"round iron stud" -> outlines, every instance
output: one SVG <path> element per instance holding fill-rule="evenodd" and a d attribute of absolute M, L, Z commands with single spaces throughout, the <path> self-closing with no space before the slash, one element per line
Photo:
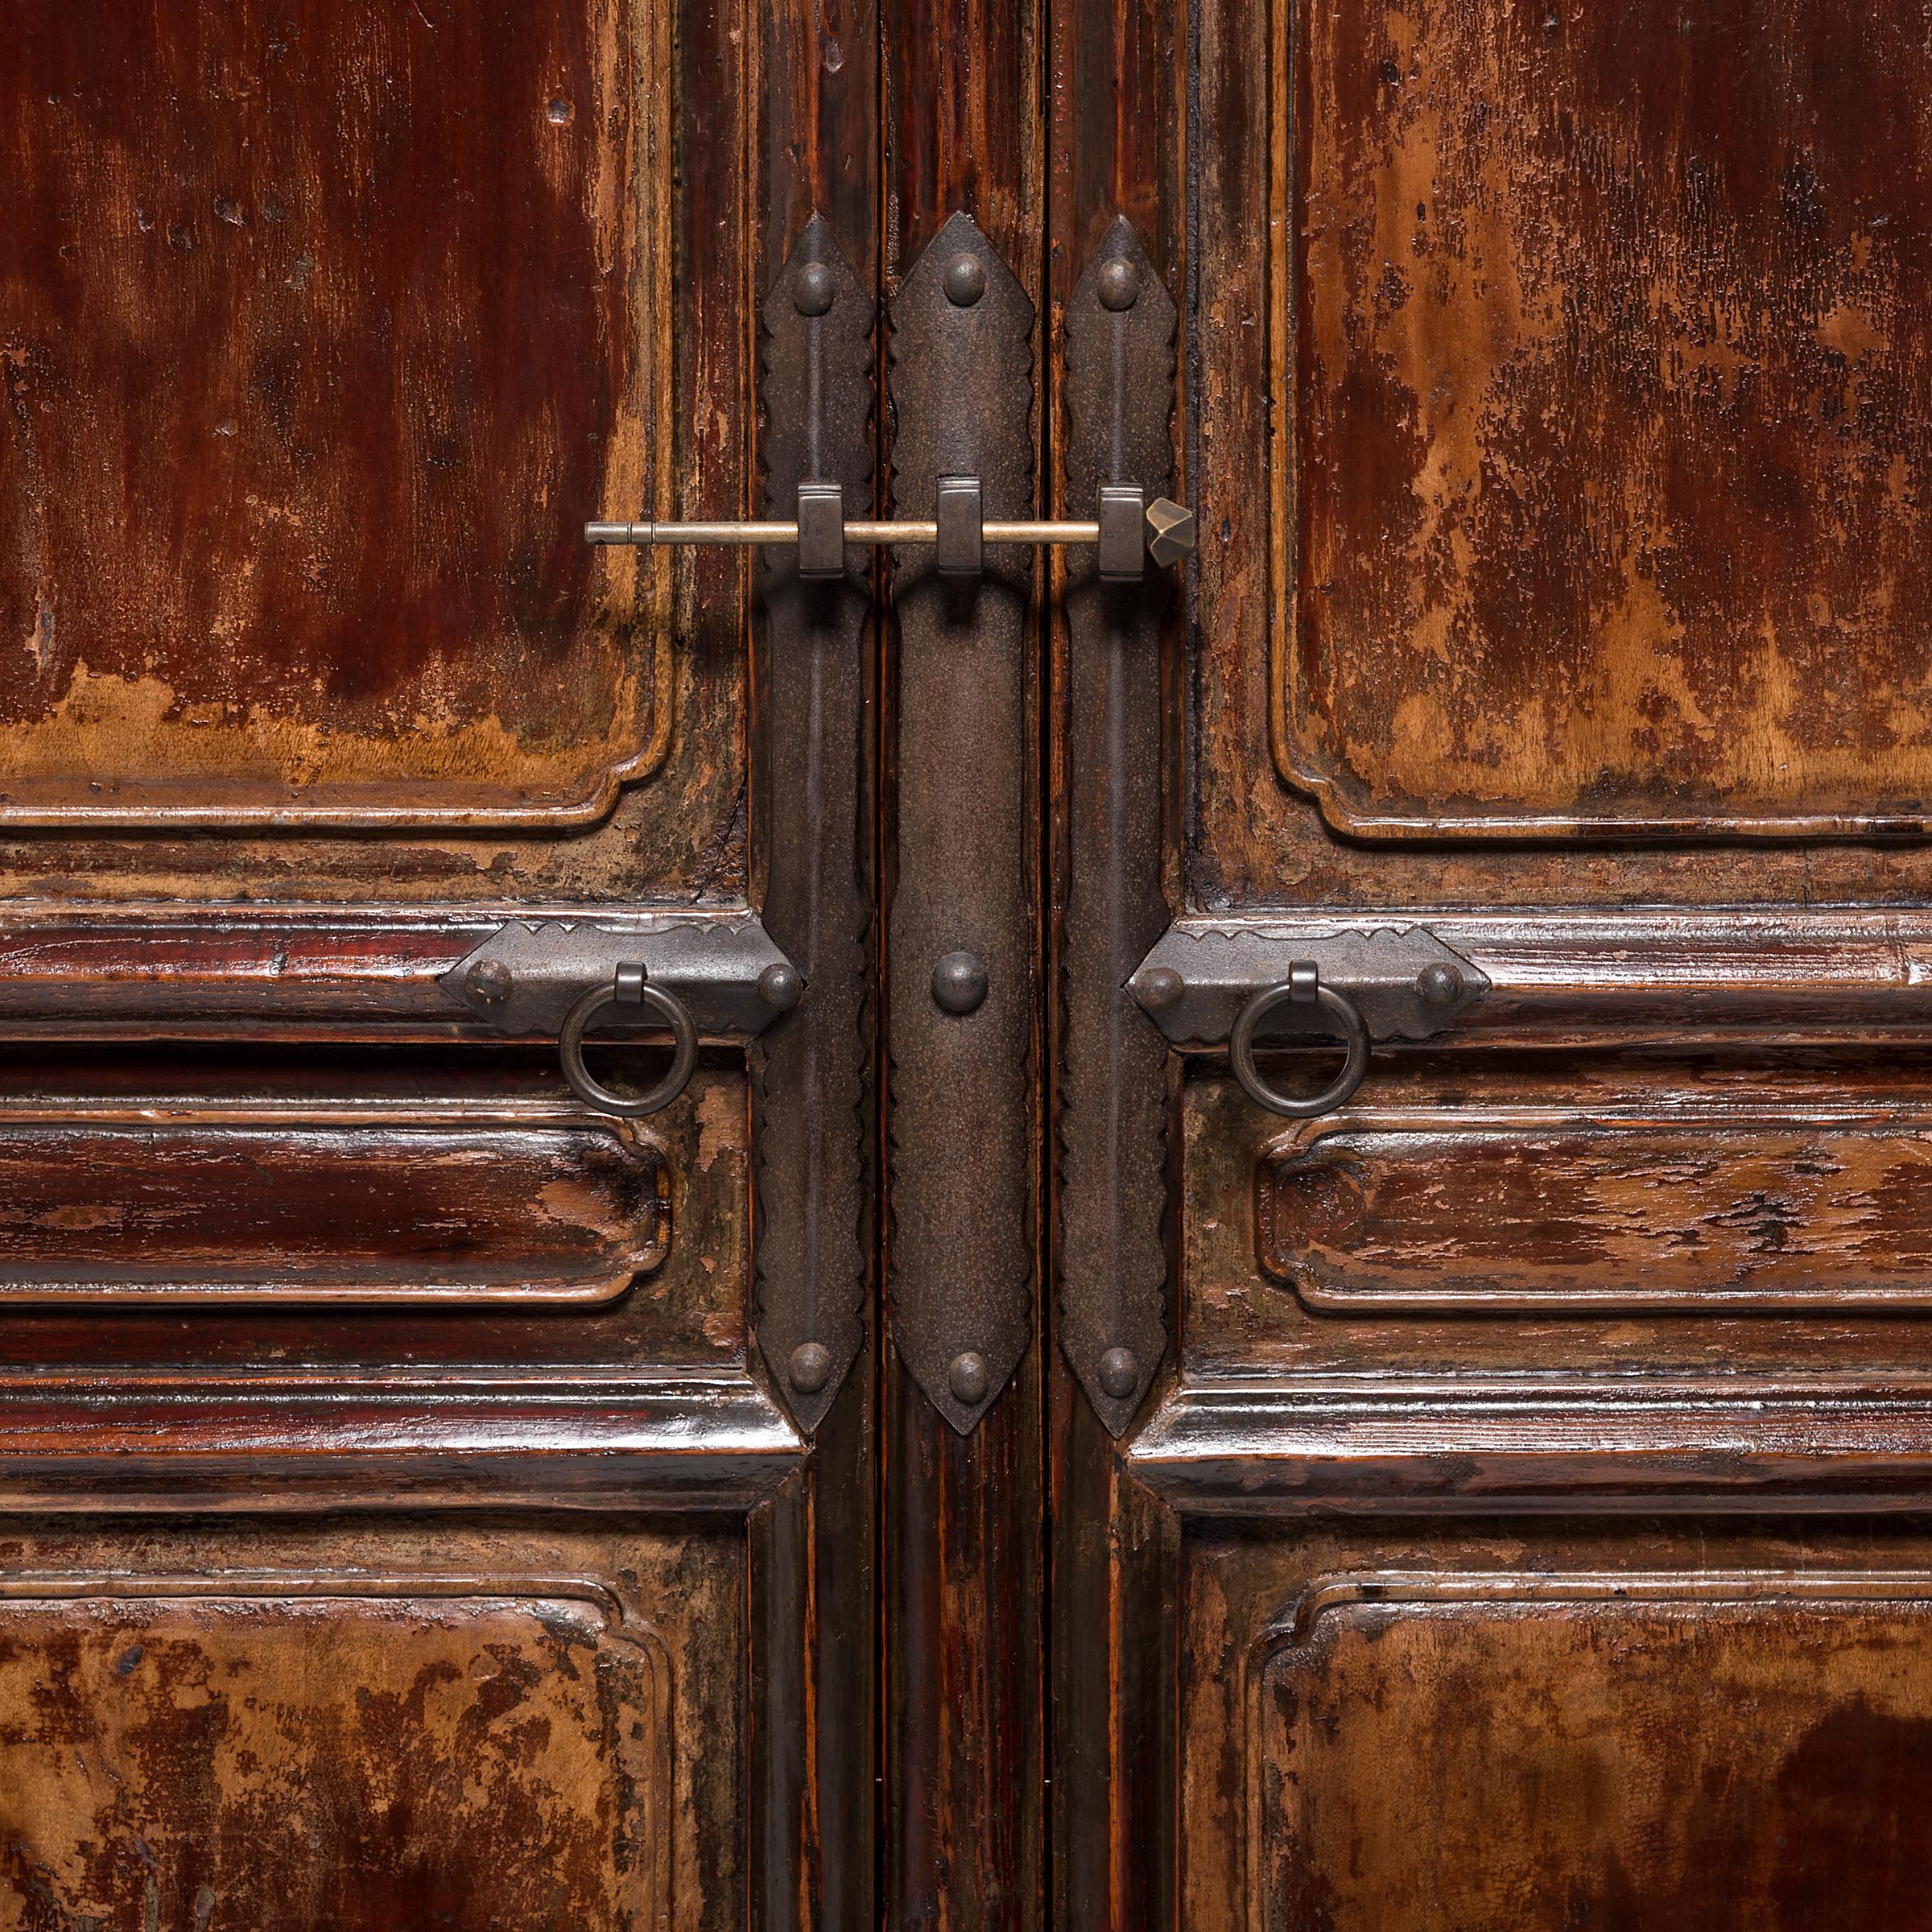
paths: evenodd
<path fill-rule="evenodd" d="M 808 1341 L 796 1347 L 789 1357 L 786 1372 L 790 1385 L 800 1393 L 809 1395 L 821 1392 L 828 1379 L 832 1361 L 828 1350 L 820 1344 Z"/>
<path fill-rule="evenodd" d="M 1420 997 L 1429 1006 L 1440 1009 L 1453 1006 L 1464 991 L 1463 975 L 1455 965 L 1439 960 L 1424 968 L 1418 976 L 1417 986 Z"/>
<path fill-rule="evenodd" d="M 1186 989 L 1181 975 L 1170 967 L 1153 967 L 1139 974 L 1132 983 L 1136 998 L 1143 1009 L 1151 1013 L 1169 1010 L 1179 1001 Z"/>
<path fill-rule="evenodd" d="M 1120 312 L 1131 308 L 1137 299 L 1142 281 L 1137 265 L 1128 258 L 1117 256 L 1108 261 L 1100 269 L 1097 281 L 1097 294 L 1102 307 L 1111 312 Z"/>
<path fill-rule="evenodd" d="M 472 965 L 465 976 L 465 989 L 470 998 L 484 1005 L 497 1005 L 507 1000 L 514 988 L 514 976 L 509 966 L 502 960 L 487 958 Z"/>
<path fill-rule="evenodd" d="M 986 275 L 984 264 L 971 254 L 961 253 L 948 260 L 943 274 L 943 286 L 948 299 L 956 307 L 968 308 L 976 304 L 985 293 Z"/>
<path fill-rule="evenodd" d="M 794 283 L 794 304 L 799 313 L 809 316 L 823 316 L 832 308 L 836 296 L 836 282 L 831 269 L 823 263 L 815 262 L 804 264 L 799 270 Z"/>
<path fill-rule="evenodd" d="M 950 1364 L 947 1383 L 955 1398 L 964 1406 L 976 1406 L 985 1398 L 990 1384 L 986 1361 L 978 1352 L 968 1351 L 958 1355 Z"/>
<path fill-rule="evenodd" d="M 985 1001 L 989 989 L 989 976 L 984 964 L 974 953 L 962 950 L 945 954 L 934 967 L 931 985 L 935 1002 L 944 1011 L 960 1016 L 973 1012 Z"/>
<path fill-rule="evenodd" d="M 803 993 L 803 985 L 798 972 L 789 963 L 780 961 L 769 965 L 762 971 L 758 980 L 758 992 L 764 1003 L 778 1013 L 789 1012 L 797 1005 Z"/>
<path fill-rule="evenodd" d="M 1107 1396 L 1117 1400 L 1132 1396 L 1139 1380 L 1138 1364 L 1132 1351 L 1118 1346 L 1105 1351 L 1100 1360 L 1098 1370 L 1101 1385 Z"/>

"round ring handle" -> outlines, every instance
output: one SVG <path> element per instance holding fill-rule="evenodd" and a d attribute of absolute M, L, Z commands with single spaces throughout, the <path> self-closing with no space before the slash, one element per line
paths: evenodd
<path fill-rule="evenodd" d="M 1229 1051 L 1232 1071 L 1243 1091 L 1260 1106 L 1279 1116 L 1299 1120 L 1316 1117 L 1340 1108 L 1353 1096 L 1366 1075 L 1372 1043 L 1366 1022 L 1356 1003 L 1339 990 L 1320 983 L 1315 968 L 1295 964 L 1288 981 L 1257 993 L 1245 1003 L 1230 1034 Z M 1306 1098 L 1286 1094 L 1263 1080 L 1254 1063 L 1254 1039 L 1261 1023 L 1280 1007 L 1290 1004 L 1318 1006 L 1327 1016 L 1332 1030 L 1346 1045 L 1345 1059 L 1340 1073 L 1329 1087 Z"/>
<path fill-rule="evenodd" d="M 573 1092 L 588 1105 L 613 1115 L 635 1117 L 652 1114 L 672 1104 L 685 1089 L 695 1069 L 698 1043 L 696 1030 L 688 1009 L 675 994 L 648 984 L 642 964 L 621 964 L 611 985 L 592 987 L 574 1003 L 559 1034 L 559 1052 L 564 1073 Z M 583 1055 L 583 1037 L 592 1022 L 609 1006 L 649 1006 L 671 1032 L 675 1046 L 671 1067 L 658 1083 L 640 1095 L 628 1096 L 602 1085 L 587 1071 Z"/>

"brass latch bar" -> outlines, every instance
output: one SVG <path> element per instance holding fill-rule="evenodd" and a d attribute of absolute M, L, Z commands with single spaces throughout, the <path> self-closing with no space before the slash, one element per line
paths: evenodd
<path fill-rule="evenodd" d="M 1096 546 L 1100 550 L 1099 575 L 1110 581 L 1141 578 L 1149 561 L 1159 568 L 1177 563 L 1195 548 L 1194 513 L 1163 497 L 1147 503 L 1141 489 L 1111 485 L 1102 490 L 1100 516 L 1093 520 L 986 519 L 980 515 L 978 478 L 948 477 L 939 481 L 939 515 L 931 519 L 845 520 L 840 485 L 807 482 L 799 486 L 799 513 L 795 519 L 588 522 L 584 538 L 591 544 L 645 546 L 796 546 L 801 576 L 832 578 L 843 574 L 846 545 L 933 546 L 938 547 L 939 568 L 948 574 L 977 574 L 981 546 Z"/>

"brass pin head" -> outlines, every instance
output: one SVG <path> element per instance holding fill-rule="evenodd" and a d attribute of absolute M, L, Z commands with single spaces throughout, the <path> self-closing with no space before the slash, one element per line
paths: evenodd
<path fill-rule="evenodd" d="M 1149 504 L 1146 514 L 1149 534 L 1147 551 L 1152 561 L 1161 568 L 1174 564 L 1194 551 L 1196 543 L 1196 522 L 1193 510 L 1162 497 Z"/>

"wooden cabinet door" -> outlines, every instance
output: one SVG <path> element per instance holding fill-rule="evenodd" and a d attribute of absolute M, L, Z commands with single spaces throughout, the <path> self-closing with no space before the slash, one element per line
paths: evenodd
<path fill-rule="evenodd" d="M 840 227 L 868 316 L 877 283 L 877 33 L 822 34 L 816 10 L 651 0 L 176 0 L 105 10 L 20 0 L 0 20 L 0 1923 L 52 1928 L 653 1928 L 869 1923 L 876 1894 L 869 981 L 876 654 L 867 629 L 826 679 L 823 729 L 777 767 L 752 689 L 797 674 L 762 661 L 749 555 L 587 547 L 586 520 L 757 502 L 757 304 L 815 208 Z M 559 1009 L 631 959 L 688 1005 L 702 1038 L 690 1081 L 661 1112 L 624 1118 L 576 1100 L 558 1071 Z M 662 1038 L 633 1030 L 598 1048 L 598 1077 L 634 1089 L 665 1072 Z M 783 958 L 810 997 L 758 1009 L 758 974 Z M 777 856 L 762 833 L 775 809 L 803 827 Z M 784 1198 L 790 1247 L 753 1216 Z"/>
<path fill-rule="evenodd" d="M 1175 447 L 1202 539 L 1164 660 L 1165 871 L 1083 836 L 1079 712 L 1060 716 L 1059 947 L 1075 956 L 1080 911 L 1160 894 L 1185 946 L 1319 956 L 1343 935 L 1425 935 L 1455 956 L 1469 1002 L 1425 1038 L 1384 1041 L 1347 1104 L 1310 1120 L 1262 1111 L 1231 1077 L 1226 1026 L 1169 1054 L 1095 1047 L 1106 995 L 1070 971 L 1061 985 L 1057 1358 L 1051 1414 L 1055 1901 L 1064 1925 L 1328 1932 L 1517 1926 L 1843 1926 L 1928 1923 L 1921 1851 L 1932 1813 L 1932 1574 L 1923 1538 L 1932 1290 L 1923 1173 L 1926 1096 L 1932 343 L 1923 294 L 1932 235 L 1932 47 L 1918 6 L 1420 0 L 1055 10 L 1051 274 L 1065 299 L 1114 211 L 1125 211 L 1182 307 Z M 1096 1332 L 1146 1349 L 1150 1321 L 1166 1363 L 1122 1415 L 1091 1399 Z M 1313 1046 L 1262 1055 L 1267 1078 L 1309 1092 L 1336 1063 Z M 1055 679 L 1078 690 L 1079 634 L 1058 650 Z"/>

